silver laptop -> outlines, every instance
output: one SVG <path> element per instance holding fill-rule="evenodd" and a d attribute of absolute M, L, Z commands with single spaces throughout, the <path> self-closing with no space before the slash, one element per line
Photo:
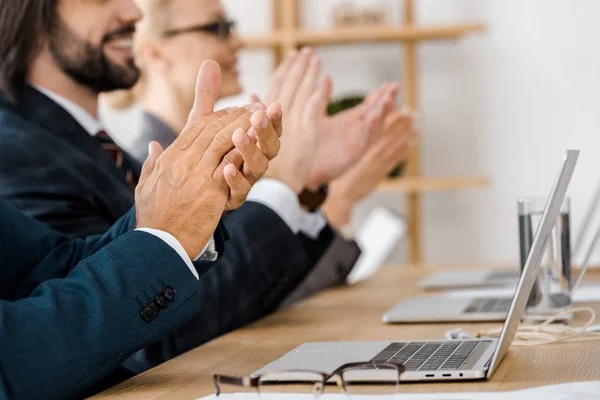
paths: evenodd
<path fill-rule="evenodd" d="M 401 375 L 401 381 L 435 381 L 483 379 L 490 378 L 508 350 L 513 340 L 517 329 L 523 317 L 528 299 L 535 281 L 546 243 L 558 215 L 577 161 L 579 151 L 569 151 L 559 176 L 553 187 L 523 271 L 510 306 L 510 309 L 499 339 L 447 340 L 408 340 L 372 342 L 349 342 L 305 343 L 253 374 L 290 370 L 315 370 L 329 372 L 346 363 L 372 360 L 402 363 L 407 371 Z M 370 373 L 365 376 L 356 378 L 366 381 L 386 381 L 390 375 L 382 372 L 381 376 Z"/>
<path fill-rule="evenodd" d="M 492 269 L 465 271 L 438 271 L 426 278 L 420 281 L 418 285 L 421 289 L 435 291 L 435 290 L 458 289 L 482 287 L 495 286 L 516 285 L 519 279 L 520 273 L 519 269 L 514 268 L 512 269 Z"/>
<path fill-rule="evenodd" d="M 508 296 L 502 297 L 498 296 L 490 297 L 466 297 L 451 298 L 444 296 L 436 296 L 432 297 L 415 297 L 406 299 L 400 302 L 382 316 L 383 323 L 416 323 L 439 322 L 476 321 L 504 321 L 512 301 Z M 576 165 L 578 155 L 578 151 L 568 150 L 563 168 L 569 168 L 570 164 Z"/>
<path fill-rule="evenodd" d="M 459 289 L 516 285 L 519 279 L 520 269 L 516 268 L 499 268 L 497 269 L 486 269 L 466 271 L 460 271 L 452 270 L 436 272 L 418 282 L 419 288 L 430 291 L 450 290 Z M 587 208 L 579 230 L 574 242 L 573 249 L 571 256 L 573 260 L 583 256 L 584 261 L 581 265 L 582 269 L 586 267 L 589 260 L 585 258 L 589 251 L 595 249 L 595 243 L 592 241 L 590 245 L 586 248 L 584 246 L 588 234 L 591 228 L 591 224 L 595 215 L 600 207 L 600 184 L 598 184 L 590 202 Z"/>

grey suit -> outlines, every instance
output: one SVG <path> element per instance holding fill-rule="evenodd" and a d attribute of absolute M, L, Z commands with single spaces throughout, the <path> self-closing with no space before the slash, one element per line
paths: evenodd
<path fill-rule="evenodd" d="M 296 289 L 282 302 L 281 306 L 288 306 L 325 288 L 343 283 L 355 264 L 360 254 L 360 249 L 356 242 L 344 240 L 339 234 L 334 240 L 315 267 Z M 125 150 L 141 164 L 148 157 L 148 142 L 157 141 L 164 148 L 168 147 L 176 137 L 176 133 L 163 121 L 148 112 L 144 113 L 138 138 L 131 147 Z"/>
<path fill-rule="evenodd" d="M 171 145 L 175 139 L 177 135 L 166 123 L 152 114 L 144 112 L 141 123 L 141 128 L 136 139 L 132 144 L 131 147 L 125 148 L 126 152 L 132 157 L 142 166 L 148 155 L 148 143 L 152 141 L 158 142 L 164 149 Z"/>

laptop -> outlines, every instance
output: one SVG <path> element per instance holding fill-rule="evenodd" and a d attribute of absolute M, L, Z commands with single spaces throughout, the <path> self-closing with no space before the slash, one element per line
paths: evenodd
<path fill-rule="evenodd" d="M 409 323 L 450 322 L 499 321 L 504 321 L 512 301 L 510 297 L 495 296 L 475 297 L 469 296 L 450 298 L 446 296 L 436 296 L 432 297 L 416 297 L 403 300 L 382 316 L 383 323 Z M 563 169 L 576 164 L 578 152 L 574 150 L 568 150 Z"/>
<path fill-rule="evenodd" d="M 411 340 L 364 342 L 337 342 L 305 343 L 286 354 L 281 358 L 253 373 L 254 376 L 269 372 L 292 370 L 305 370 L 332 371 L 341 365 L 351 362 L 362 362 L 371 360 L 403 363 L 407 371 L 401 375 L 401 381 L 437 381 L 486 379 L 490 378 L 508 351 L 523 317 L 529 296 L 535 281 L 546 243 L 558 215 L 577 161 L 579 151 L 568 151 L 564 164 L 558 178 L 553 187 L 537 231 L 522 274 L 517 286 L 499 339 L 445 340 Z M 389 378 L 389 374 L 369 373 L 355 378 L 367 382 L 384 382 Z M 303 379 L 295 374 L 296 381 Z M 273 380 L 278 380 L 277 375 L 273 374 Z"/>
<path fill-rule="evenodd" d="M 420 281 L 418 285 L 421 289 L 435 291 L 435 290 L 458 289 L 494 286 L 516 285 L 519 279 L 520 274 L 520 270 L 516 269 L 487 269 L 483 270 L 463 271 L 438 271 L 426 278 Z"/>
<path fill-rule="evenodd" d="M 406 323 L 429 322 L 451 322 L 504 321 L 512 300 L 509 296 L 480 296 L 463 296 L 451 298 L 444 296 L 408 298 L 395 305 L 392 309 L 383 314 L 382 319 L 384 323 Z M 564 306 L 564 295 L 556 298 L 556 308 Z"/>
<path fill-rule="evenodd" d="M 428 277 L 421 280 L 418 285 L 422 290 L 433 291 L 487 287 L 510 286 L 516 286 L 520 275 L 520 269 L 516 268 L 499 268 L 497 269 L 487 269 L 467 271 L 437 271 Z M 583 269 L 590 260 L 585 258 L 587 252 L 595 248 L 595 243 L 591 242 L 587 248 L 584 248 L 585 240 L 590 230 L 593 219 L 600 207 L 600 185 L 599 183 L 582 220 L 582 223 L 575 239 L 572 254 L 572 259 L 574 260 L 583 255 L 585 261 L 581 264 Z"/>

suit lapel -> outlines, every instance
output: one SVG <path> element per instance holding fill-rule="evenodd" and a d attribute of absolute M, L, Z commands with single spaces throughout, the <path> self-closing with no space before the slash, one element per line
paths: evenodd
<path fill-rule="evenodd" d="M 91 158 L 95 164 L 114 179 L 121 182 L 129 187 L 124 174 L 115 164 L 110 155 L 103 149 L 101 144 L 97 139 L 93 137 L 64 109 L 49 98 L 37 90 L 27 85 L 23 91 L 17 106 L 11 104 L 10 106 L 27 120 L 47 131 L 51 133 L 62 141 L 68 143 L 77 150 L 81 151 Z M 139 174 L 139 170 L 134 172 Z"/>

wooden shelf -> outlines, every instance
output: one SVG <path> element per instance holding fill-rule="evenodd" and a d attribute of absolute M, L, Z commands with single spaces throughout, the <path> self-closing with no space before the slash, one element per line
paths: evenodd
<path fill-rule="evenodd" d="M 248 37 L 244 39 L 245 46 L 249 48 L 265 48 L 281 46 L 292 43 L 297 46 L 308 45 L 315 46 L 337 44 L 346 44 L 360 42 L 388 42 L 456 39 L 467 34 L 486 31 L 485 24 L 461 24 L 456 25 L 412 26 L 390 27 L 362 27 L 315 31 L 303 30 L 280 32 L 274 32 L 261 36 Z"/>
<path fill-rule="evenodd" d="M 488 178 L 482 177 L 404 177 L 400 178 L 389 179 L 378 186 L 378 192 L 396 192 L 415 193 L 426 192 L 445 191 L 474 188 L 479 188 L 488 186 L 492 183 Z"/>
<path fill-rule="evenodd" d="M 245 48 L 255 49 L 264 48 L 271 48 L 279 46 L 283 44 L 282 37 L 274 33 L 270 33 L 262 36 L 251 36 L 242 38 Z"/>
<path fill-rule="evenodd" d="M 272 31 L 259 35 L 247 37 L 243 40 L 246 47 L 252 49 L 267 49 L 271 51 L 275 68 L 284 60 L 288 51 L 305 46 L 350 45 L 360 43 L 394 43 L 402 49 L 401 68 L 402 103 L 414 109 L 419 109 L 418 88 L 418 72 L 417 53 L 418 45 L 424 41 L 455 40 L 467 35 L 486 31 L 485 25 L 477 22 L 424 25 L 419 24 L 415 18 L 416 0 L 396 0 L 402 7 L 400 26 L 355 27 L 312 30 L 301 26 L 301 16 L 302 0 L 270 0 L 272 7 Z M 408 161 L 407 169 L 412 177 L 390 180 L 378 186 L 380 191 L 406 195 L 408 211 L 407 217 L 408 233 L 407 237 L 409 262 L 415 266 L 422 262 L 422 243 L 424 236 L 421 227 L 422 213 L 421 192 L 436 192 L 474 188 L 487 186 L 491 183 L 487 178 L 477 177 L 452 177 L 422 178 L 421 173 L 421 162 L 420 153 L 417 149 Z"/>

